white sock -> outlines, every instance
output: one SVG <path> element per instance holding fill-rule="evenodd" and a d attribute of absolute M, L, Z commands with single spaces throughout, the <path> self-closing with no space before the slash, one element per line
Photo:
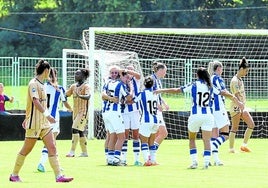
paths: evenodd
<path fill-rule="evenodd" d="M 43 166 L 44 165 L 48 159 L 48 152 L 47 148 L 44 147 L 42 150 L 42 152 L 40 162 Z"/>

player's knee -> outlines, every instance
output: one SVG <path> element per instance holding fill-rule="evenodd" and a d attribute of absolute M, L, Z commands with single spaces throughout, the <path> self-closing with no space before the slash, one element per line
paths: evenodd
<path fill-rule="evenodd" d="M 133 130 L 132 132 L 132 136 L 134 140 L 138 140 L 139 138 L 139 134 L 138 130 Z M 125 137 L 128 138 L 128 136 Z"/>
<path fill-rule="evenodd" d="M 159 129 L 159 130 L 158 134 L 162 136 L 160 137 L 166 138 L 168 136 L 168 132 L 166 128 L 163 128 Z"/>
<path fill-rule="evenodd" d="M 247 127 L 247 128 L 252 129 L 254 129 L 255 125 L 254 122 L 253 124 L 249 124 Z"/>

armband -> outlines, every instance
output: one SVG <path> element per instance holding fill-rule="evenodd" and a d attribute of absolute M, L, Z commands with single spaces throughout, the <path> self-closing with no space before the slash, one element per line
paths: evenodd
<path fill-rule="evenodd" d="M 43 113 L 44 116 L 47 117 L 50 115 L 49 111 L 46 109 Z"/>

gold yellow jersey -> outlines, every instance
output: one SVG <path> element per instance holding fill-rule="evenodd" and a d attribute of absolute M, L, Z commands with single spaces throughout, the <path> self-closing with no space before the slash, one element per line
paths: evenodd
<path fill-rule="evenodd" d="M 67 90 L 66 95 L 69 96 L 73 95 L 73 119 L 75 119 L 78 114 L 84 115 L 86 118 L 88 114 L 89 100 L 84 100 L 77 96 L 77 94 L 82 95 L 89 95 L 90 93 L 90 89 L 89 84 L 85 83 L 81 84 L 83 85 L 78 86 L 77 83 L 73 84 L 72 83 L 71 87 Z"/>
<path fill-rule="evenodd" d="M 246 103 L 246 96 L 244 86 L 243 80 L 242 79 L 237 77 L 238 76 L 234 76 L 231 81 L 230 84 L 230 89 L 231 93 L 235 95 L 239 100 L 241 102 L 244 104 Z M 231 101 L 230 106 L 230 110 L 231 114 L 233 112 L 240 112 L 240 110 L 233 101 Z"/>
<path fill-rule="evenodd" d="M 33 100 L 34 98 L 38 99 L 40 103 L 43 107 L 44 109 L 48 108 L 46 107 L 47 101 L 46 100 L 47 95 L 46 94 L 45 87 L 44 83 L 40 82 L 38 79 L 34 78 L 29 82 L 28 87 L 27 99 L 26 114 L 26 129 L 31 129 L 38 130 L 51 127 L 49 122 L 42 112 L 39 111 L 34 105 Z"/>

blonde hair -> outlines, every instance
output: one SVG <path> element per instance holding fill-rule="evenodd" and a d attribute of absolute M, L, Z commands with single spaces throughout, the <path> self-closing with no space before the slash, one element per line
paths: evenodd
<path fill-rule="evenodd" d="M 222 63 L 219 61 L 211 61 L 213 62 L 209 62 L 208 69 L 207 69 L 209 74 L 211 75 L 209 76 L 213 75 L 213 74 L 217 69 L 219 67 L 223 67 Z"/>

